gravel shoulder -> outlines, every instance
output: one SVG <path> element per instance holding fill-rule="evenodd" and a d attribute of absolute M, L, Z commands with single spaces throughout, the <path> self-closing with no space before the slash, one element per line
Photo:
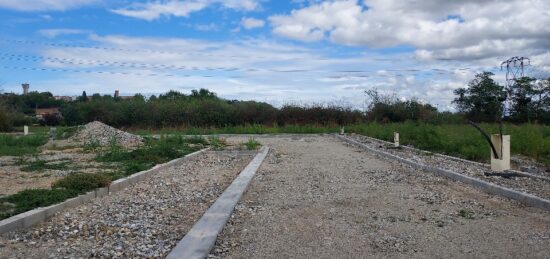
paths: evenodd
<path fill-rule="evenodd" d="M 348 145 L 330 136 L 305 136 L 265 137 L 257 136 L 257 141 L 270 146 L 271 151 L 236 209 L 232 218 L 219 237 L 210 257 L 233 258 L 347 258 L 370 257 L 424 258 L 429 257 L 507 258 L 514 257 L 548 258 L 550 244 L 550 213 L 534 208 L 524 206 L 511 200 L 483 193 L 471 187 L 426 172 L 418 171 L 394 162 L 378 159 L 364 150 Z M 228 141 L 241 142 L 247 138 L 229 137 Z"/>
<path fill-rule="evenodd" d="M 403 148 L 396 149 L 382 141 L 360 135 L 355 134 L 348 136 L 372 148 L 379 149 L 385 152 L 420 163 L 446 169 L 499 185 L 504 186 L 521 192 L 528 193 L 546 199 L 550 199 L 550 180 L 544 180 L 539 178 L 529 177 L 519 177 L 505 178 L 497 176 L 486 176 L 485 173 L 491 173 L 489 166 L 484 164 L 469 162 L 453 160 L 443 156 L 429 152 L 424 152 L 420 150 L 415 150 Z"/>
<path fill-rule="evenodd" d="M 219 152 L 209 151 L 183 163 L 167 169 L 150 178 L 113 195 L 94 200 L 81 206 L 63 211 L 47 221 L 33 228 L 0 236 L 0 258 L 46 258 L 117 257 L 122 258 L 149 257 L 161 257 L 166 255 L 184 235 L 231 182 L 250 161 L 254 155 L 238 152 Z"/>

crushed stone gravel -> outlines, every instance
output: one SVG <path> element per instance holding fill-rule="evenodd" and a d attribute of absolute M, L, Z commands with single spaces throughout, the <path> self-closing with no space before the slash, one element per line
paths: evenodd
<path fill-rule="evenodd" d="M 495 173 L 490 170 L 489 165 L 465 161 L 450 159 L 448 157 L 433 153 L 424 151 L 406 148 L 399 148 L 397 149 L 385 142 L 368 137 L 356 134 L 352 134 L 350 137 L 372 148 L 379 149 L 385 152 L 423 164 L 445 169 L 458 173 L 466 175 L 522 192 L 527 193 L 546 199 L 550 199 L 550 180 L 545 180 L 540 178 L 530 177 L 517 177 L 507 178 L 496 176 L 489 176 L 485 173 Z"/>
<path fill-rule="evenodd" d="M 106 146 L 110 144 L 114 141 L 117 144 L 124 147 L 134 147 L 143 144 L 143 138 L 139 136 L 117 129 L 98 121 L 94 121 L 80 127 L 78 131 L 66 141 L 69 143 L 72 143 L 78 145 L 84 145 L 96 143 L 102 146 Z"/>
<path fill-rule="evenodd" d="M 526 207 L 512 200 L 486 194 L 466 185 L 426 172 L 415 170 L 396 162 L 382 160 L 362 149 L 347 145 L 331 136 L 271 137 L 257 136 L 257 140 L 272 149 L 238 206 L 232 218 L 223 231 L 209 257 L 214 258 L 436 258 L 507 258 L 514 257 L 547 258 L 550 245 L 550 214 L 539 209 Z M 237 137 L 227 141 L 243 141 Z"/>
<path fill-rule="evenodd" d="M 209 151 L 183 163 L 166 169 L 159 173 L 118 193 L 94 200 L 81 206 L 63 211 L 47 221 L 33 228 L 8 234 L 0 238 L 0 258 L 62 258 L 105 257 L 109 258 L 162 257 L 168 253 L 200 217 L 252 158 L 252 154 L 246 154 Z"/>

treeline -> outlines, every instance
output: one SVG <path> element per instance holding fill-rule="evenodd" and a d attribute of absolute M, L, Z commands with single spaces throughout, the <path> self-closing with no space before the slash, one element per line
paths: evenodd
<path fill-rule="evenodd" d="M 507 88 L 499 84 L 492 79 L 493 73 L 489 72 L 484 72 L 476 75 L 474 79 L 470 81 L 467 88 L 459 88 L 454 91 L 456 97 L 453 102 L 461 113 L 468 119 L 480 122 L 493 122 L 499 118 L 504 118 L 505 121 L 520 123 L 530 122 L 550 124 L 550 78 L 543 80 L 527 77 L 520 78 Z"/>
<path fill-rule="evenodd" d="M 45 116 L 42 123 L 49 125 L 78 125 L 97 120 L 118 127 L 143 127 L 152 128 L 175 127 L 219 127 L 251 124 L 272 125 L 282 126 L 287 125 L 308 125 L 331 126 L 364 122 L 364 117 L 361 112 L 350 108 L 328 105 L 288 105 L 278 108 L 264 102 L 227 100 L 220 98 L 214 93 L 205 89 L 191 91 L 189 95 L 174 91 L 159 95 L 146 98 L 139 94 L 130 99 L 117 98 L 107 95 L 94 95 L 88 98 L 84 93 L 77 101 L 69 102 L 61 102 L 59 106 L 62 117 L 52 116 Z M 5 94 L 3 100 L 4 108 L 12 111 L 12 118 L 28 113 L 30 105 L 38 108 L 42 108 L 38 102 L 29 104 L 17 99 L 26 97 L 21 95 Z M 17 126 L 23 122 L 12 121 L 13 125 Z"/>
<path fill-rule="evenodd" d="M 382 95 L 376 89 L 365 91 L 366 97 L 370 101 L 366 111 L 362 112 L 351 108 L 334 105 L 287 105 L 277 108 L 265 102 L 226 100 L 218 97 L 215 93 L 205 89 L 193 90 L 189 95 L 175 91 L 147 98 L 138 94 L 131 99 L 96 94 L 90 97 L 85 92 L 75 101 L 68 102 L 55 99 L 51 93 L 42 93 L 32 92 L 26 95 L 8 94 L 0 94 L 0 130 L 5 131 L 13 127 L 38 123 L 49 125 L 79 125 L 97 120 L 118 127 L 158 128 L 171 127 L 217 127 L 253 125 L 279 126 L 300 125 L 334 126 L 375 121 L 384 123 L 389 122 L 418 121 L 436 124 L 463 123 L 466 119 L 478 122 L 495 122 L 504 117 L 505 121 L 517 123 L 529 122 L 534 123 L 550 124 L 550 79 L 538 80 L 526 77 L 518 79 L 512 87 L 506 88 L 493 80 L 491 72 L 484 72 L 475 76 L 465 88 L 460 88 L 454 91 L 456 97 L 453 102 L 458 110 L 456 113 L 442 112 L 430 104 L 413 99 L 401 100 L 395 95 Z M 63 117 L 53 115 L 45 116 L 39 122 L 33 116 L 36 108 L 52 108 L 59 108 Z M 503 114 L 503 106 L 505 102 L 509 104 L 507 113 Z"/>

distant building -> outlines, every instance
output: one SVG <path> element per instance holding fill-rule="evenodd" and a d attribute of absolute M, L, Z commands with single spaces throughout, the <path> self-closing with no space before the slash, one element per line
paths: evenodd
<path fill-rule="evenodd" d="M 38 120 L 42 120 L 47 116 L 51 116 L 62 117 L 62 115 L 59 109 L 60 108 L 37 108 L 35 111 L 35 115 Z"/>
<path fill-rule="evenodd" d="M 29 91 L 30 85 L 31 84 L 25 83 L 23 84 L 22 85 L 23 91 L 23 95 L 27 95 Z"/>
<path fill-rule="evenodd" d="M 133 96 L 120 96 L 120 92 L 119 90 L 115 90 L 114 97 L 114 98 L 118 98 L 124 100 L 131 100 L 135 97 Z"/>
<path fill-rule="evenodd" d="M 74 100 L 75 99 L 71 96 L 55 96 L 53 97 L 57 100 L 61 100 L 63 101 L 70 102 Z"/>

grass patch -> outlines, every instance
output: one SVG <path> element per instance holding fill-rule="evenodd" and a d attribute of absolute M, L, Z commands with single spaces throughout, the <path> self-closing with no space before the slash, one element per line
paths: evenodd
<path fill-rule="evenodd" d="M 247 141 L 241 144 L 248 150 L 257 150 L 261 145 L 258 141 L 253 138 L 252 138 Z"/>
<path fill-rule="evenodd" d="M 126 150 L 116 145 L 111 145 L 107 151 L 99 155 L 96 160 L 100 162 L 115 162 L 121 164 L 121 168 L 120 172 L 112 173 L 112 175 L 117 177 L 126 176 L 145 170 L 152 168 L 154 165 L 164 163 L 174 159 L 179 158 L 198 150 L 207 144 L 207 140 L 200 137 L 193 137 L 173 136 L 167 137 L 163 136 L 160 140 L 153 139 L 149 139 L 145 146 L 139 148 L 134 150 Z"/>
<path fill-rule="evenodd" d="M 222 150 L 227 144 L 225 139 L 218 136 L 212 136 L 208 138 L 209 145 L 211 146 L 213 150 Z"/>
<path fill-rule="evenodd" d="M 385 124 L 375 123 L 347 126 L 348 131 L 388 141 L 393 142 L 393 132 L 400 132 L 400 143 L 406 145 L 411 145 L 417 148 L 429 151 L 460 157 L 471 160 L 485 162 L 490 159 L 489 145 L 479 132 L 471 126 L 466 124 L 449 124 L 437 125 L 425 123 L 407 122 L 403 123 L 391 123 Z M 550 126 L 531 124 L 514 125 L 512 124 L 505 124 L 503 128 L 503 133 L 511 135 L 511 150 L 512 154 L 519 154 L 530 157 L 550 167 Z M 498 133 L 498 124 L 481 124 L 480 126 L 489 133 Z"/>
<path fill-rule="evenodd" d="M 0 198 L 0 219 L 6 218 L 40 207 L 46 207 L 66 200 L 67 199 L 77 196 L 80 192 L 70 189 L 31 189 L 29 190 L 25 190 L 15 194 Z"/>
<path fill-rule="evenodd" d="M 43 160 L 34 160 L 36 161 L 28 162 L 17 162 L 24 165 L 24 166 L 20 168 L 21 171 L 30 172 L 42 172 L 46 170 L 64 170 L 68 168 L 69 162 L 54 163 L 54 164 L 49 163 Z"/>
<path fill-rule="evenodd" d="M 39 152 L 38 147 L 42 146 L 48 141 L 48 137 L 43 134 L 39 134 L 24 136 L 14 136 L 10 135 L 0 134 L 0 156 L 21 156 L 29 154 L 35 154 Z"/>
<path fill-rule="evenodd" d="M 74 126 L 76 127 L 62 127 L 56 128 L 56 133 L 54 137 L 55 140 L 60 140 L 67 139 L 75 135 L 76 133 L 80 128 L 79 126 Z"/>

